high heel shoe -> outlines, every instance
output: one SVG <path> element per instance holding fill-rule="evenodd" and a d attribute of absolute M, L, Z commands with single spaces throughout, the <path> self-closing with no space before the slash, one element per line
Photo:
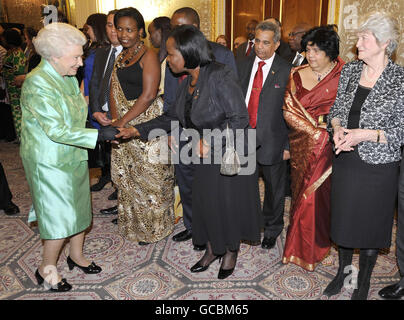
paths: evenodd
<path fill-rule="evenodd" d="M 68 256 L 67 259 L 67 265 L 68 263 L 69 270 L 73 270 L 74 267 L 77 267 L 81 269 L 84 273 L 89 274 L 97 274 L 101 272 L 102 270 L 102 268 L 98 266 L 93 262 L 88 266 L 86 267 L 81 266 L 76 263 Z"/>
<path fill-rule="evenodd" d="M 219 259 L 219 263 L 221 260 L 222 256 L 220 255 L 218 256 L 216 256 L 210 263 L 205 266 L 204 267 L 201 263 L 201 260 L 196 263 L 195 265 L 190 268 L 190 271 L 194 273 L 197 273 L 205 271 L 209 268 L 210 264 L 212 264 L 215 260 Z"/>
<path fill-rule="evenodd" d="M 45 280 L 40 274 L 38 268 L 35 273 L 35 276 L 38 283 L 38 285 L 40 285 L 44 284 L 44 287 L 49 290 L 55 292 L 64 292 L 68 291 L 72 289 L 72 286 L 67 282 L 65 278 L 61 278 L 63 279 L 55 285 L 52 285 Z"/>

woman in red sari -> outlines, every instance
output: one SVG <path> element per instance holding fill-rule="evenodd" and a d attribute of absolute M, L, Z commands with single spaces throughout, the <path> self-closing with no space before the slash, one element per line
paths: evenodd
<path fill-rule="evenodd" d="M 314 28 L 308 31 L 302 39 L 302 47 L 306 54 L 308 64 L 292 69 L 289 83 L 285 97 L 284 116 L 290 130 L 289 136 L 290 148 L 292 202 L 290 218 L 283 257 L 283 263 L 294 263 L 309 271 L 314 271 L 317 264 L 321 262 L 328 253 L 331 245 L 329 236 L 330 214 L 330 179 L 332 159 L 332 147 L 326 127 L 326 117 L 335 100 L 341 70 L 344 63 L 339 57 L 339 38 L 336 32 L 329 26 Z"/>

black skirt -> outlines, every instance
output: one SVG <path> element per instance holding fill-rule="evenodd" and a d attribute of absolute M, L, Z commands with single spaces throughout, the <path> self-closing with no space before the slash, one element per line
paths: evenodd
<path fill-rule="evenodd" d="M 195 170 L 192 193 L 193 213 L 192 223 L 193 237 L 193 242 L 196 246 L 205 244 L 209 241 L 212 247 L 213 253 L 217 255 L 224 254 L 226 249 L 233 250 L 239 250 L 241 240 L 256 242 L 260 241 L 260 203 L 258 183 L 258 174 L 256 171 L 253 175 L 243 176 L 225 176 L 220 174 L 220 165 L 208 164 L 195 165 Z"/>
<path fill-rule="evenodd" d="M 394 214 L 398 183 L 399 162 L 373 165 L 366 163 L 360 159 L 356 146 L 354 151 L 341 153 L 333 158 L 333 170 L 331 178 L 331 238 L 337 245 L 349 248 L 390 248 Z"/>

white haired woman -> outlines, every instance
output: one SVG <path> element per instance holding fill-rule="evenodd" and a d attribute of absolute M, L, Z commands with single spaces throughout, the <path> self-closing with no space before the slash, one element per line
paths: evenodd
<path fill-rule="evenodd" d="M 383 12 L 375 12 L 365 17 L 358 30 L 357 35 L 358 60 L 345 65 L 341 73 L 336 100 L 330 111 L 328 125 L 333 134 L 333 141 L 335 145 L 335 155 L 333 161 L 331 183 L 331 239 L 338 245 L 339 261 L 339 268 L 336 276 L 324 291 L 324 295 L 331 296 L 339 293 L 344 284 L 345 277 L 352 271 L 348 269 L 352 262 L 353 248 L 360 248 L 358 281 L 351 300 L 367 300 L 371 275 L 377 259 L 379 249 L 390 247 L 399 169 L 399 162 L 401 158 L 400 147 L 403 143 L 404 125 L 404 69 L 392 62 L 390 57 L 397 47 L 399 36 L 397 24 L 393 18 Z"/>
<path fill-rule="evenodd" d="M 86 37 L 77 29 L 65 23 L 55 23 L 47 26 L 41 30 L 33 41 L 36 51 L 43 57 L 40 65 L 28 74 L 22 88 L 21 104 L 22 110 L 22 138 L 20 152 L 29 186 L 33 204 L 28 221 L 38 221 L 40 236 L 44 241 L 42 265 L 34 272 L 39 285 L 44 284 L 47 289 L 58 292 L 71 290 L 72 286 L 58 274 L 56 267 L 59 254 L 66 238 L 70 238 L 70 254 L 67 259 L 70 270 L 76 266 L 86 273 L 92 274 L 101 272 L 101 268 L 93 262 L 89 262 L 83 255 L 84 231 L 90 226 L 92 218 L 87 157 L 86 148 L 94 148 L 97 141 L 112 140 L 117 132 L 116 128 L 108 127 L 99 131 L 95 129 L 86 129 L 87 105 L 79 89 L 75 75 L 82 62 L 82 47 L 86 42 Z"/>

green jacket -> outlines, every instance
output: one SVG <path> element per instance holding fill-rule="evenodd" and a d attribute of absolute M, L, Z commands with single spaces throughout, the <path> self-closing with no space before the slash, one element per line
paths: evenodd
<path fill-rule="evenodd" d="M 21 98 L 22 120 L 22 134 L 20 152 L 21 158 L 35 162 L 57 165 L 88 160 L 87 148 L 94 149 L 97 141 L 98 131 L 94 129 L 86 129 L 85 125 L 88 111 L 88 107 L 84 98 L 79 89 L 77 79 L 71 76 L 62 77 L 47 60 L 43 59 L 38 67 L 28 74 L 22 88 Z"/>

